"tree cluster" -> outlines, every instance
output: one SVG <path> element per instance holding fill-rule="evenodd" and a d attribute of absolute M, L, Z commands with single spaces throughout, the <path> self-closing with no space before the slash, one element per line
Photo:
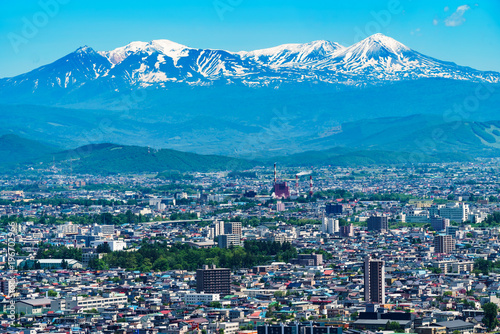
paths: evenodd
<path fill-rule="evenodd" d="M 284 243 L 261 241 L 246 241 L 243 247 L 237 247 L 226 249 L 218 248 L 200 249 L 184 244 L 177 243 L 171 246 L 164 242 L 151 243 L 143 241 L 138 251 L 132 252 L 127 252 L 123 251 L 107 253 L 101 260 L 97 259 L 90 261 L 89 266 L 98 269 L 103 269 L 117 267 L 126 268 L 132 270 L 139 270 L 145 272 L 152 270 L 159 271 L 163 271 L 175 269 L 182 270 L 195 270 L 206 264 L 229 268 L 233 269 L 238 268 L 248 268 L 266 263 L 272 260 L 279 261 L 288 261 L 292 258 L 296 257 L 297 253 L 296 249 L 289 243 Z"/>

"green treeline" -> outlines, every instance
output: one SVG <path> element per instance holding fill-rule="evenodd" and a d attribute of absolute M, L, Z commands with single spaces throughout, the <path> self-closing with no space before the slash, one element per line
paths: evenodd
<path fill-rule="evenodd" d="M 82 261 L 82 249 L 80 248 L 69 247 L 61 246 L 57 246 L 45 243 L 40 243 L 39 248 L 36 255 L 36 259 L 73 259 L 78 261 Z"/>
<path fill-rule="evenodd" d="M 500 224 L 500 212 L 496 211 L 489 215 L 487 217 L 481 224 L 486 226 L 489 227 L 499 226 Z"/>
<path fill-rule="evenodd" d="M 218 248 L 200 249 L 184 244 L 167 245 L 167 243 L 151 243 L 143 241 L 138 251 L 130 252 L 121 251 L 109 253 L 99 260 L 97 259 L 90 261 L 89 266 L 96 269 L 102 269 L 118 267 L 145 272 L 152 270 L 158 271 L 175 270 L 188 270 L 192 271 L 201 268 L 204 264 L 234 269 L 239 268 L 250 268 L 257 265 L 261 265 L 271 261 L 283 261 L 287 262 L 297 256 L 297 250 L 289 243 L 285 243 L 262 241 L 246 241 L 243 247 L 237 247 L 226 249 Z"/>

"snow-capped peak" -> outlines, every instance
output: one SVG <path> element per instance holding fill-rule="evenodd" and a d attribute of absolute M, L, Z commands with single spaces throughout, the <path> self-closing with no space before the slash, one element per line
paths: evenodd
<path fill-rule="evenodd" d="M 190 48 L 186 46 L 166 39 L 161 39 L 157 40 L 153 40 L 147 45 L 154 49 L 163 53 L 167 52 L 181 50 L 188 49 Z"/>
<path fill-rule="evenodd" d="M 94 50 L 90 47 L 86 45 L 81 47 L 79 47 L 76 51 L 75 49 L 75 53 L 84 53 L 93 52 Z"/>
<path fill-rule="evenodd" d="M 139 52 L 145 52 L 150 54 L 153 52 L 158 52 L 169 56 L 173 58 L 178 58 L 183 51 L 189 49 L 188 47 L 165 39 L 161 39 L 159 40 L 154 40 L 150 42 L 135 41 L 123 46 L 110 51 L 100 51 L 99 53 L 109 59 L 112 64 L 117 65 L 125 59 L 130 55 Z"/>
<path fill-rule="evenodd" d="M 216 49 L 191 48 L 168 40 L 162 39 L 146 42 L 136 41 L 110 51 L 95 52 L 92 48 L 85 46 L 51 64 L 9 81 L 23 85 L 27 82 L 37 88 L 41 78 L 47 82 L 47 87 L 88 87 L 89 82 L 106 82 L 106 88 L 112 83 L 118 87 L 147 87 L 151 86 L 164 87 L 168 85 L 184 83 L 190 85 L 210 85 L 217 81 L 232 84 L 240 83 L 252 87 L 278 85 L 291 82 L 319 82 L 343 85 L 355 85 L 378 84 L 394 81 L 427 78 L 442 78 L 480 82 L 500 82 L 500 74 L 495 72 L 483 72 L 442 61 L 420 54 L 395 40 L 382 34 L 375 34 L 347 48 L 339 44 L 324 40 L 319 40 L 301 44 L 285 44 L 269 48 L 246 52 L 228 52 Z M 26 75 L 32 75 L 34 80 L 26 81 Z"/>
<path fill-rule="evenodd" d="M 387 36 L 380 33 L 372 35 L 357 43 L 350 47 L 349 49 L 359 49 L 361 48 L 366 50 L 370 49 L 374 51 L 379 50 L 377 49 L 383 48 L 387 51 L 394 53 L 398 53 L 406 51 L 410 51 L 410 48 L 392 38 Z"/>
<path fill-rule="evenodd" d="M 269 62 L 275 65 L 288 65 L 300 63 L 308 63 L 321 60 L 323 58 L 331 56 L 338 51 L 345 48 L 338 43 L 322 40 L 321 40 L 300 44 L 299 43 L 285 44 L 274 47 L 246 52 L 238 52 L 245 59 L 252 59 L 258 62 Z"/>

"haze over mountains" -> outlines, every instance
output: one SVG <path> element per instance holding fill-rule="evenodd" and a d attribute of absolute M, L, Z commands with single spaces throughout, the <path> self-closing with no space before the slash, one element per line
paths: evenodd
<path fill-rule="evenodd" d="M 356 150 L 383 150 L 399 152 L 421 152 L 432 155 L 451 153 L 479 156 L 496 156 L 500 148 L 497 123 L 493 122 L 500 119 L 500 72 L 484 72 L 426 56 L 384 35 L 377 34 L 351 46 L 325 41 L 316 41 L 304 44 L 285 44 L 273 48 L 244 52 L 191 48 L 166 40 L 135 42 L 111 51 L 97 51 L 85 46 L 52 63 L 16 77 L 0 79 L 0 135 L 10 133 L 69 149 L 88 144 L 110 143 L 168 148 L 205 154 L 219 154 L 253 159 L 343 147 Z M 444 134 L 436 137 L 436 131 Z"/>

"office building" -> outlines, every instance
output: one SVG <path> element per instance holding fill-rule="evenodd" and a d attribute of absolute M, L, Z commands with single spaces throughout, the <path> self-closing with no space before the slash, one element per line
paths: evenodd
<path fill-rule="evenodd" d="M 364 286 L 365 302 L 372 303 L 385 304 L 385 264 L 383 260 L 372 259 L 370 256 L 366 256 L 364 264 Z"/>
<path fill-rule="evenodd" d="M 326 214 L 330 215 L 342 215 L 343 211 L 343 206 L 342 204 L 334 203 L 327 203 L 325 209 Z"/>
<path fill-rule="evenodd" d="M 114 235 L 114 225 L 97 225 L 97 224 L 92 227 L 92 231 L 94 235 L 96 235 L 109 236 Z"/>
<path fill-rule="evenodd" d="M 84 244 L 85 247 L 91 247 L 92 243 L 92 242 L 96 241 L 101 240 L 101 238 L 100 236 L 92 235 L 76 235 L 75 238 L 77 244 Z"/>
<path fill-rule="evenodd" d="M 457 233 L 460 229 L 458 226 L 447 226 L 445 229 L 445 234 L 448 235 L 455 237 Z"/>
<path fill-rule="evenodd" d="M 445 218 L 437 217 L 432 217 L 431 220 L 431 227 L 436 231 L 442 231 L 446 229 L 450 224 L 450 220 Z"/>
<path fill-rule="evenodd" d="M 242 226 L 241 222 L 226 222 L 228 223 L 224 223 L 224 234 L 235 234 L 241 236 L 242 234 Z"/>
<path fill-rule="evenodd" d="M 230 294 L 230 269 L 224 268 L 216 268 L 215 265 L 210 268 L 206 264 L 203 269 L 198 269 L 196 273 L 196 281 L 197 287 L 196 292 L 199 293 L 203 292 L 209 294 L 219 294 L 223 297 Z"/>
<path fill-rule="evenodd" d="M 218 246 L 221 248 L 230 248 L 231 246 L 235 247 L 240 246 L 242 246 L 240 235 L 236 234 L 224 234 L 218 236 Z"/>
<path fill-rule="evenodd" d="M 439 216 L 443 218 L 449 219 L 451 221 L 460 222 L 464 222 L 468 220 L 469 208 L 468 204 L 460 203 L 449 203 L 439 209 Z"/>
<path fill-rule="evenodd" d="M 367 222 L 368 231 L 375 231 L 377 232 L 388 231 L 388 217 L 386 216 L 371 216 L 367 221 Z"/>
<path fill-rule="evenodd" d="M 449 254 L 453 252 L 455 248 L 455 243 L 453 237 L 449 235 L 438 235 L 434 237 L 434 249 L 435 253 L 444 254 Z"/>
<path fill-rule="evenodd" d="M 322 266 L 323 264 L 323 259 L 322 254 L 317 254 L 313 253 L 311 254 L 298 254 L 297 259 L 294 259 L 290 260 L 290 264 L 295 264 L 303 266 Z"/>

